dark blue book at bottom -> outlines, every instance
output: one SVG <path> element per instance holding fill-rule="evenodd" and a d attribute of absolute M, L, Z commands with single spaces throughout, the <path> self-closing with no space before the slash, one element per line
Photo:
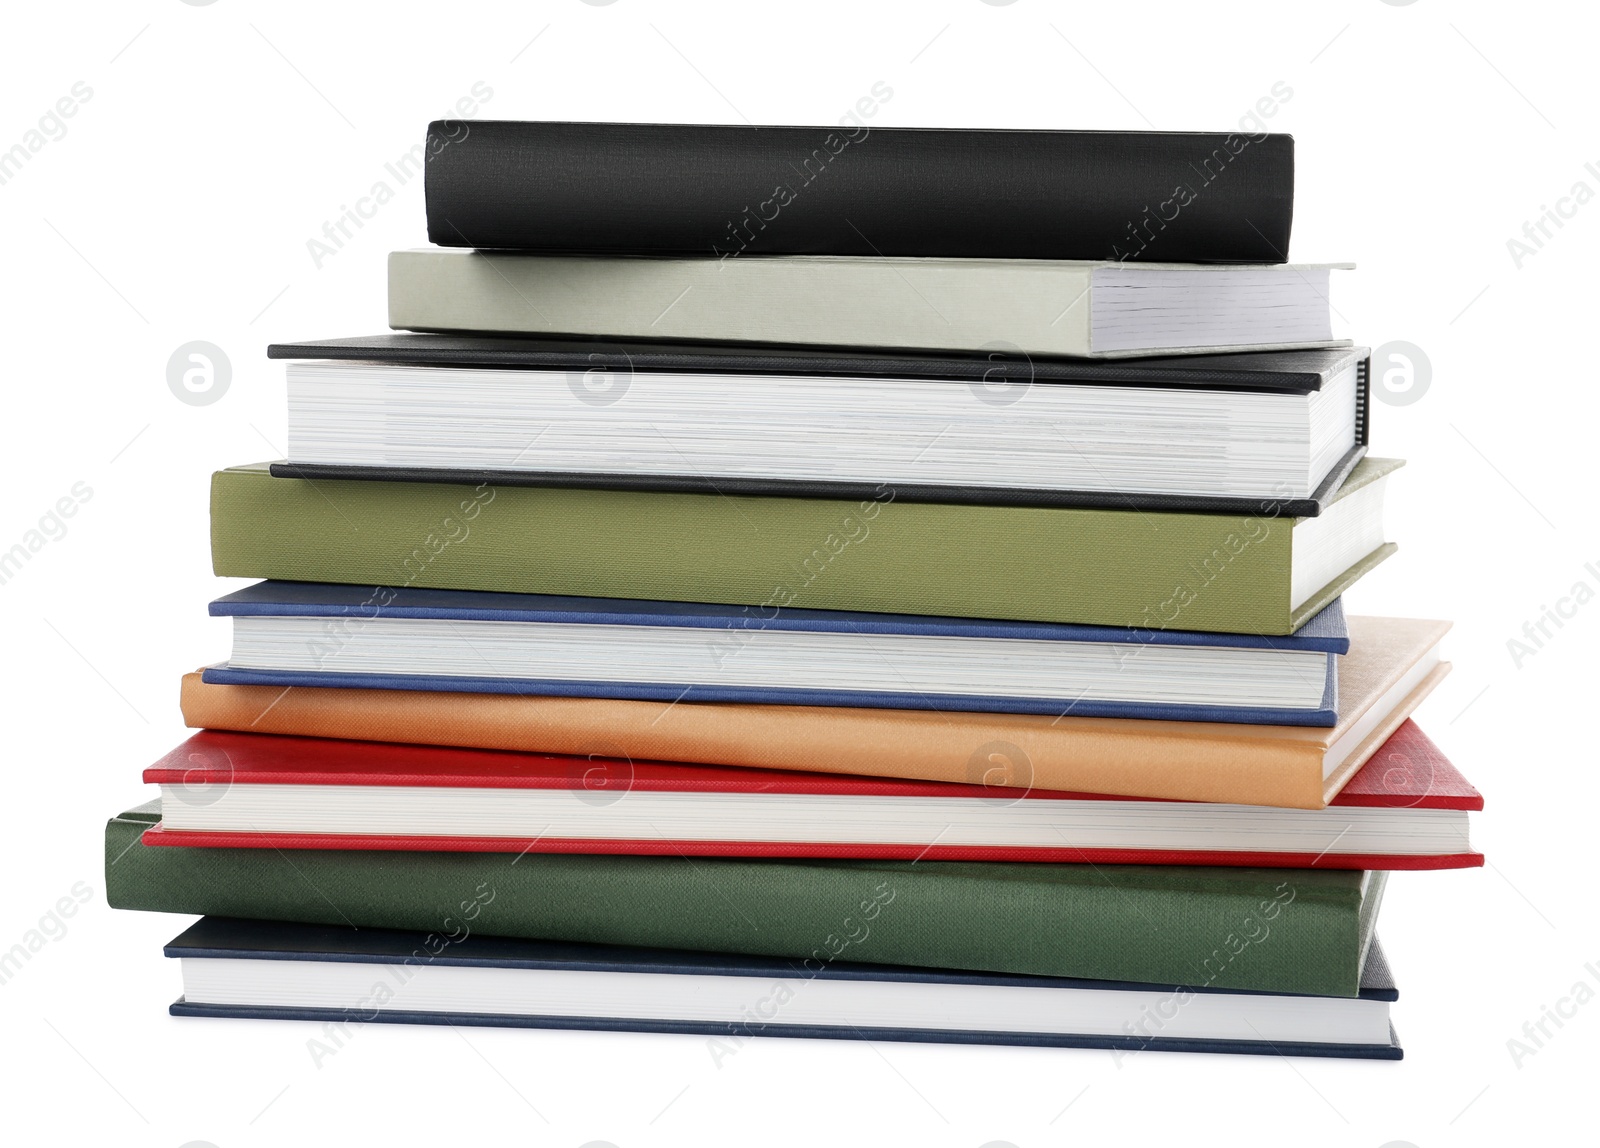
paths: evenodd
<path fill-rule="evenodd" d="M 167 944 L 165 954 L 181 961 L 185 995 L 170 1007 L 177 1016 L 304 1020 L 349 1027 L 378 1022 L 694 1034 L 705 1036 L 712 1057 L 723 1056 L 751 1037 L 829 1038 L 1106 1049 L 1118 1056 L 1149 1050 L 1400 1059 L 1402 1054 L 1388 1016 L 1397 991 L 1376 939 L 1370 947 L 1357 998 L 1337 998 L 856 964 L 503 939 L 471 935 L 464 924 L 452 936 L 207 917 Z"/>

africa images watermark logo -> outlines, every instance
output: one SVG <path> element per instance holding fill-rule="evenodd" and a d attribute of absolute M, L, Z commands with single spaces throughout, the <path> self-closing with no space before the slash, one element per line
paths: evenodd
<path fill-rule="evenodd" d="M 231 361 L 225 352 L 215 344 L 202 340 L 195 340 L 177 347 L 169 357 L 166 369 L 168 388 L 179 401 L 192 406 L 212 405 L 224 396 L 231 382 Z"/>

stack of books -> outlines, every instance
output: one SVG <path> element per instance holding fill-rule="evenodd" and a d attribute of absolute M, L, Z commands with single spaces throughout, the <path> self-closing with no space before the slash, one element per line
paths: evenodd
<path fill-rule="evenodd" d="M 288 363 L 289 459 L 217 472 L 210 488 L 215 573 L 264 580 L 211 603 L 234 627 L 231 657 L 182 681 L 182 715 L 199 732 L 144 773 L 161 797 L 108 823 L 107 884 L 113 906 L 206 916 L 167 946 L 184 976 L 174 1014 L 695 1032 L 722 1049 L 772 1035 L 1399 1058 L 1388 1013 L 1397 993 L 1374 933 L 1386 872 L 1481 865 L 1466 832 L 1479 796 L 1409 717 L 1445 673 L 1442 622 L 1346 615 L 1340 595 L 1390 554 L 1382 502 L 1400 462 L 1370 457 L 1367 351 L 1331 337 L 1328 266 L 1288 265 L 1294 152 L 1287 136 L 685 127 L 505 122 L 431 125 L 426 183 L 431 248 L 390 257 L 390 334 L 271 346 Z"/>

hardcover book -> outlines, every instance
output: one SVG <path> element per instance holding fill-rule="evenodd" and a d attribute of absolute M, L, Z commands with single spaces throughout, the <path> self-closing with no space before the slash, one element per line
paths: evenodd
<path fill-rule="evenodd" d="M 107 896 L 111 907 L 323 925 L 508 937 L 887 965 L 1356 997 L 1381 898 L 1384 874 L 1346 870 L 1073 865 L 414 851 L 156 848 L 139 840 L 160 815 L 146 807 L 112 819 L 106 828 Z"/>
<path fill-rule="evenodd" d="M 859 120 L 841 127 L 640 124 L 442 120 L 429 124 L 426 184 L 429 241 L 446 246 L 621 254 L 686 254 L 726 260 L 747 254 L 874 255 L 1277 263 L 1289 249 L 1294 189 L 1294 138 L 1285 134 L 936 129 L 873 127 Z M 869 103 L 887 101 L 893 91 L 879 83 Z"/>
<path fill-rule="evenodd" d="M 1350 648 L 1345 619 L 1337 600 L 1292 637 L 1266 637 L 799 610 L 459 591 L 394 589 L 374 601 L 370 587 L 265 581 L 213 601 L 209 613 L 233 619 L 233 650 L 227 665 L 206 670 L 207 681 L 225 684 L 307 685 L 696 701 L 954 710 L 1329 726 L 1337 722 L 1336 657 Z"/>
<path fill-rule="evenodd" d="M 1332 330 L 1331 273 L 1351 264 L 1259 266 L 1121 262 L 777 255 L 746 259 L 531 254 L 435 248 L 392 252 L 389 263 L 389 326 L 398 330 L 552 335 L 981 352 L 998 344 L 1014 354 L 1102 358 L 1343 346 Z"/>
<path fill-rule="evenodd" d="M 266 466 L 232 468 L 214 474 L 211 497 L 213 566 L 217 575 L 299 581 L 717 603 L 772 609 L 804 608 L 1265 635 L 1291 635 L 1395 549 L 1384 537 L 1382 510 L 1386 482 L 1400 461 L 1364 457 L 1316 518 L 1161 512 L 1128 508 L 977 506 L 902 501 L 891 486 L 859 501 L 717 494 L 406 482 L 318 481 L 272 477 Z"/>
<path fill-rule="evenodd" d="M 1376 938 L 1368 949 L 1357 995 L 1350 998 L 1231 992 L 1213 987 L 1014 976 L 813 960 L 803 961 L 626 947 L 498 939 L 460 930 L 461 936 L 205 917 L 168 944 L 164 953 L 180 962 L 184 995 L 169 1009 L 174 1016 L 306 1020 L 342 1027 L 378 1022 L 702 1034 L 714 1057 L 731 1054 L 752 1035 L 1111 1049 L 1124 1053 L 1160 1050 L 1401 1059 L 1388 1014 L 1398 995 Z"/>
<path fill-rule="evenodd" d="M 1116 361 L 1035 359 L 994 349 L 979 355 L 927 355 L 657 343 L 608 344 L 576 340 L 411 334 L 272 345 L 267 354 L 289 361 L 289 461 L 273 466 L 275 475 L 319 479 L 347 477 L 870 499 L 888 484 L 900 501 L 1079 506 L 1299 516 L 1317 516 L 1366 450 L 1369 364 L 1365 348 Z"/>
<path fill-rule="evenodd" d="M 1406 723 L 1323 811 L 1169 801 L 790 771 L 543 755 L 210 731 L 196 734 L 144 772 L 144 781 L 160 785 L 162 824 L 142 835 L 148 845 L 298 849 L 435 850 L 857 858 L 1430 870 L 1483 864 L 1468 842 L 1468 812 L 1482 808 L 1482 798 L 1414 724 Z M 996 749 L 992 768 L 1012 764 Z"/>
<path fill-rule="evenodd" d="M 619 758 L 798 770 L 1131 796 L 1317 809 L 1327 804 L 1381 747 L 1449 671 L 1438 650 L 1449 624 L 1430 621 L 1352 617 L 1350 652 L 1340 659 L 1340 720 L 1330 728 L 915 710 L 647 701 L 373 689 L 207 684 L 195 673 L 183 682 L 183 709 L 188 725 L 220 729 Z"/>

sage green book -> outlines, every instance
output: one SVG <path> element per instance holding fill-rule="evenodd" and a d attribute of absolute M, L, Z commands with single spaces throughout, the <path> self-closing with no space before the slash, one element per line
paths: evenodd
<path fill-rule="evenodd" d="M 213 475 L 211 502 L 213 569 L 222 576 L 339 583 L 737 604 L 765 610 L 794 607 L 1273 635 L 1292 633 L 1395 549 L 1383 536 L 1382 501 L 1387 478 L 1402 462 L 1371 458 L 1361 461 L 1319 517 L 1305 518 L 1073 508 L 957 505 L 896 500 L 891 487 L 866 500 L 842 500 L 620 490 L 274 478 L 263 464 L 230 468 Z"/>
<path fill-rule="evenodd" d="M 1355 996 L 1381 897 L 1383 874 L 1360 871 L 1001 863 L 829 861 L 563 854 L 288 850 L 145 846 L 139 835 L 160 818 L 153 803 L 111 819 L 105 837 L 107 899 L 114 908 L 421 931 L 459 939 L 464 930 L 488 935 L 760 955 L 818 962 L 844 961 L 1336 996 Z"/>

